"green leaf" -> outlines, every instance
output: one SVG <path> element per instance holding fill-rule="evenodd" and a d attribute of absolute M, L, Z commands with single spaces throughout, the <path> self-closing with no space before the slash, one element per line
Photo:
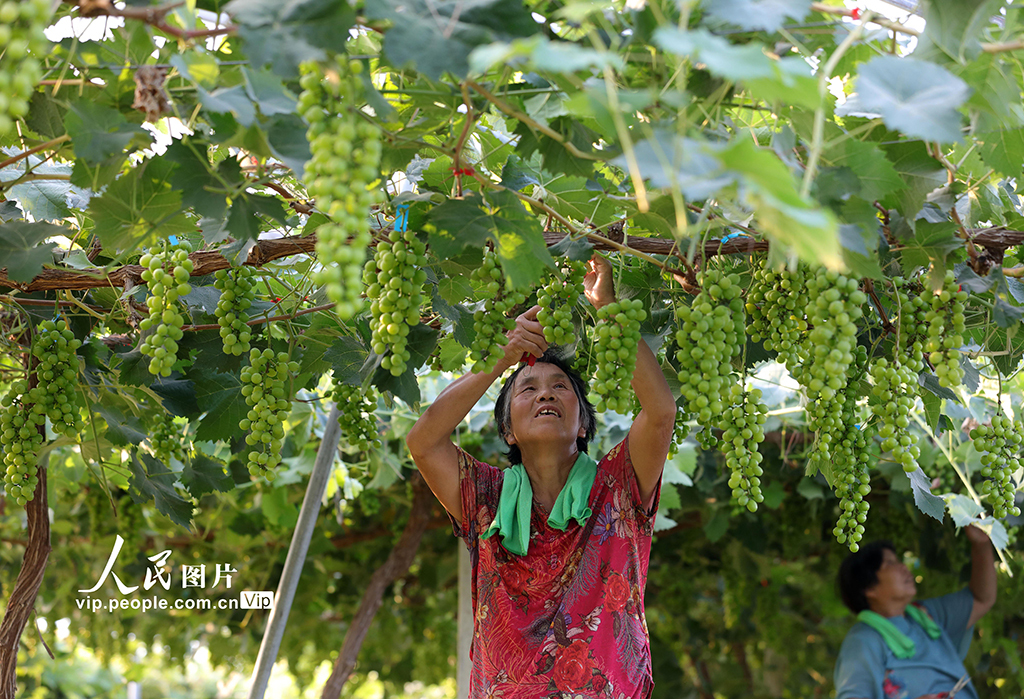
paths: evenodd
<path fill-rule="evenodd" d="M 574 176 L 592 177 L 595 161 L 585 158 L 581 158 L 568 151 L 564 144 L 544 134 L 534 131 L 524 122 L 520 122 L 514 133 L 520 137 L 516 147 L 516 152 L 528 161 L 536 152 L 540 154 L 544 169 L 550 173 Z M 599 135 L 576 119 L 566 116 L 552 119 L 548 126 L 560 134 L 565 142 L 571 143 L 580 152 L 590 155 L 599 155 L 592 145 L 601 139 Z"/>
<path fill-rule="evenodd" d="M 326 0 L 293 0 L 287 3 L 276 0 L 233 0 L 224 8 L 240 26 L 239 33 L 243 40 L 243 47 L 253 67 L 258 68 L 269 65 L 273 72 L 288 79 L 298 75 L 298 65 L 307 60 L 317 61 L 325 59 L 329 52 L 344 54 L 346 44 L 350 37 L 349 30 L 355 23 L 355 15 L 349 3 Z"/>
<path fill-rule="evenodd" d="M 787 18 L 797 22 L 803 19 L 811 9 L 811 0 L 717 0 L 703 4 L 709 15 L 721 21 L 749 30 L 763 30 L 769 32 L 775 32 L 787 22 Z"/>
<path fill-rule="evenodd" d="M 438 344 L 439 348 L 439 357 L 442 370 L 448 372 L 458 372 L 464 367 L 468 353 L 468 349 L 454 339 L 452 336 L 442 338 Z"/>
<path fill-rule="evenodd" d="M 307 127 L 304 121 L 296 114 L 276 115 L 265 124 L 267 141 L 273 154 L 278 158 L 294 172 L 296 178 L 301 180 L 304 175 L 304 165 L 311 158 L 311 154 L 306 134 Z"/>
<path fill-rule="evenodd" d="M 488 194 L 487 200 L 474 192 L 461 200 L 449 200 L 429 212 L 428 219 L 432 228 L 429 232 L 432 249 L 440 258 L 453 257 L 467 247 L 481 247 L 488 241 L 493 242 L 509 283 L 516 288 L 528 289 L 540 279 L 545 269 L 553 268 L 553 261 L 547 249 L 540 222 L 527 212 L 515 196 L 507 191 Z"/>
<path fill-rule="evenodd" d="M 755 78 L 770 78 L 776 76 L 773 61 L 767 57 L 760 42 L 754 42 L 743 45 L 734 45 L 722 38 L 715 36 L 703 29 L 688 31 L 675 27 L 661 27 L 654 34 L 654 43 L 669 52 L 678 55 L 691 57 L 692 62 L 705 64 L 708 70 L 714 74 L 732 81 L 742 81 Z"/>
<path fill-rule="evenodd" d="M 922 392 L 920 396 L 924 407 L 926 422 L 933 433 L 936 433 L 939 420 L 941 415 L 942 399 L 930 392 Z"/>
<path fill-rule="evenodd" d="M 720 507 L 713 510 L 713 514 L 707 523 L 703 527 L 705 535 L 712 543 L 716 542 L 722 538 L 728 530 L 729 522 L 729 513 L 727 507 Z"/>
<path fill-rule="evenodd" d="M 64 121 L 67 110 L 58 102 L 54 98 L 49 90 L 37 90 L 32 92 L 32 97 L 29 103 L 29 112 L 25 120 L 27 126 L 36 133 L 45 138 L 52 139 L 60 137 L 66 131 Z"/>
<path fill-rule="evenodd" d="M 200 421 L 196 434 L 196 439 L 209 441 L 226 440 L 242 434 L 239 424 L 240 420 L 245 417 L 249 409 L 241 392 L 241 382 L 237 374 L 217 373 L 197 364 L 189 373 L 189 377 L 196 383 L 196 399 L 206 412 Z"/>
<path fill-rule="evenodd" d="M 289 529 L 294 527 L 298 518 L 298 510 L 295 505 L 288 502 L 288 495 L 289 489 L 284 487 L 276 487 L 268 490 L 264 490 L 261 495 L 261 509 L 268 522 L 274 526 Z"/>
<path fill-rule="evenodd" d="M 123 158 L 129 145 L 140 147 L 147 147 L 152 141 L 151 135 L 139 126 L 128 122 L 119 110 L 87 99 L 70 105 L 65 124 L 76 157 L 89 165 L 100 165 Z"/>
<path fill-rule="evenodd" d="M 1002 522 L 991 517 L 986 517 L 975 524 L 988 534 L 993 546 L 998 550 L 1002 550 L 1006 548 L 1009 543 L 1009 537 L 1006 529 Z"/>
<path fill-rule="evenodd" d="M 71 235 L 71 231 L 63 227 L 41 222 L 11 221 L 0 226 L 0 263 L 7 268 L 7 277 L 13 281 L 26 282 L 31 281 L 42 269 L 44 264 L 52 264 L 55 244 L 43 242 L 48 238 L 56 236 Z"/>
<path fill-rule="evenodd" d="M 496 65 L 515 66 L 524 72 L 530 69 L 541 72 L 568 74 L 587 69 L 602 69 L 607 65 L 618 71 L 624 68 L 622 56 L 613 52 L 590 49 L 571 42 L 553 41 L 542 35 L 536 35 L 511 42 L 496 42 L 480 46 L 473 50 L 467 59 L 473 73 L 483 74 Z"/>
<path fill-rule="evenodd" d="M 956 527 L 960 528 L 972 523 L 977 518 L 985 512 L 984 508 L 972 499 L 964 495 L 957 494 L 951 497 L 946 504 L 947 509 Z"/>
<path fill-rule="evenodd" d="M 129 493 L 133 501 L 141 505 L 153 500 L 159 512 L 166 515 L 174 522 L 190 529 L 193 510 L 192 504 L 180 496 L 174 487 L 178 477 L 164 465 L 147 454 L 133 452 L 129 465 L 131 475 L 129 479 L 130 488 Z"/>
<path fill-rule="evenodd" d="M 750 138 L 740 137 L 718 152 L 724 166 L 739 175 L 741 194 L 745 204 L 755 212 L 759 225 L 771 238 L 786 246 L 806 261 L 833 267 L 839 266 L 841 262 L 837 223 L 831 215 L 800 195 L 795 186 L 793 176 L 785 165 L 771 150 L 758 148 Z"/>
<path fill-rule="evenodd" d="M 116 446 L 139 445 L 148 438 L 148 434 L 137 418 L 133 416 L 126 417 L 120 409 L 112 405 L 104 405 L 100 403 L 95 403 L 93 409 L 107 424 L 105 435 L 109 442 Z"/>
<path fill-rule="evenodd" d="M 943 521 L 945 510 L 945 502 L 930 492 L 931 481 L 924 473 L 919 465 L 915 471 L 908 474 L 913 492 L 915 504 L 921 512 L 941 522 Z"/>
<path fill-rule="evenodd" d="M 198 88 L 198 99 L 205 109 L 211 112 L 223 114 L 231 114 L 240 125 L 246 127 L 252 125 L 256 117 L 255 109 L 244 86 L 239 85 L 221 88 L 211 92 Z"/>
<path fill-rule="evenodd" d="M 231 475 L 226 471 L 224 462 L 213 459 L 201 453 L 197 453 L 194 459 L 186 465 L 181 474 L 181 481 L 190 494 L 196 498 L 212 492 L 230 492 L 235 485 Z"/>
<path fill-rule="evenodd" d="M 670 133 L 662 131 L 657 133 L 651 138 L 635 143 L 634 156 L 643 179 L 650 182 L 655 188 L 670 188 L 676 185 L 687 198 L 699 200 L 708 198 L 735 181 L 735 175 L 726 171 L 714 146 L 701 140 L 682 138 Z M 622 169 L 629 169 L 624 155 L 611 160 Z"/>
<path fill-rule="evenodd" d="M 933 2 L 923 3 L 923 15 L 925 19 L 925 30 L 918 40 L 918 45 L 915 49 L 915 54 L 929 60 L 945 60 L 961 63 L 978 57 L 982 50 L 980 39 L 985 28 L 992 25 L 992 17 L 1000 14 L 1000 8 L 1006 4 L 1001 0 L 960 0 L 956 2 Z"/>
<path fill-rule="evenodd" d="M 265 216 L 279 224 L 285 224 L 286 217 L 281 201 L 275 197 L 246 193 L 234 200 L 231 206 L 225 226 L 225 230 L 237 240 L 257 240 L 264 224 L 260 217 Z"/>
<path fill-rule="evenodd" d="M 860 196 L 868 202 L 882 199 L 891 193 L 907 187 L 906 183 L 902 180 L 891 162 L 886 158 L 886 154 L 875 145 L 847 138 L 832 161 L 833 165 L 850 168 L 860 181 Z"/>
<path fill-rule="evenodd" d="M 983 161 L 997 172 L 1009 177 L 1020 178 L 1024 164 L 1024 128 L 983 132 L 976 135 L 975 140 L 980 154 Z"/>
<path fill-rule="evenodd" d="M 282 82 L 280 78 L 271 71 L 266 69 L 255 71 L 243 68 L 242 72 L 245 79 L 246 91 L 251 101 L 256 104 L 261 114 L 268 117 L 278 114 L 292 114 L 296 107 L 296 98 Z"/>
<path fill-rule="evenodd" d="M 949 220 L 939 223 L 930 223 L 924 220 L 917 220 L 915 229 L 914 238 L 905 242 L 900 254 L 904 271 L 908 274 L 919 267 L 924 267 L 934 263 L 944 269 L 946 256 L 950 253 L 963 247 L 963 242 L 956 236 L 957 225 Z"/>
<path fill-rule="evenodd" d="M 421 74 L 433 81 L 438 81 L 445 72 L 461 79 L 469 73 L 469 56 L 474 47 L 500 40 L 529 36 L 540 32 L 538 26 L 520 0 L 367 0 L 365 12 L 369 19 L 388 19 L 394 24 L 384 35 L 383 50 L 389 61 L 397 68 L 413 67 Z"/>
<path fill-rule="evenodd" d="M 846 113 L 867 112 L 880 114 L 888 127 L 912 137 L 941 142 L 960 142 L 962 114 L 957 110 L 970 94 L 970 89 L 965 82 L 940 66 L 926 61 L 885 55 L 877 57 L 859 68 L 857 80 L 857 91 L 844 106 Z"/>
<path fill-rule="evenodd" d="M 943 166 L 929 154 L 924 143 L 920 141 L 912 141 L 884 145 L 883 149 L 896 171 L 906 184 L 906 187 L 894 193 L 889 193 L 882 201 L 888 207 L 896 208 L 907 220 L 913 220 L 921 209 L 929 193 L 946 184 L 947 172 Z"/>
<path fill-rule="evenodd" d="M 225 186 L 237 185 L 241 183 L 241 171 L 237 160 L 233 158 L 223 161 L 214 173 L 206 156 L 207 144 L 198 141 L 190 143 L 185 139 L 171 143 L 163 157 L 177 166 L 171 174 L 170 185 L 182 194 L 182 206 L 192 208 L 199 216 L 219 219 L 223 217 L 228 205 L 227 198 L 223 191 L 217 192 L 212 190 L 223 190 Z"/>
<path fill-rule="evenodd" d="M 94 220 L 96 233 L 104 247 L 111 250 L 132 250 L 159 238 L 195 231 L 195 226 L 181 210 L 182 193 L 174 188 L 170 178 L 175 165 L 162 159 L 149 159 L 109 185 L 103 195 L 91 198 L 89 208 Z"/>
<path fill-rule="evenodd" d="M 25 175 L 30 170 L 39 175 L 57 175 L 61 178 L 32 180 L 8 187 L 9 196 L 19 202 L 23 210 L 37 220 L 58 221 L 68 216 L 70 212 L 67 201 L 71 187 L 67 179 L 71 172 L 70 168 L 63 164 L 54 165 L 46 164 L 37 156 L 31 156 L 0 171 L 0 183 L 11 182 Z M 4 148 L 2 152 L 13 155 L 14 151 Z"/>

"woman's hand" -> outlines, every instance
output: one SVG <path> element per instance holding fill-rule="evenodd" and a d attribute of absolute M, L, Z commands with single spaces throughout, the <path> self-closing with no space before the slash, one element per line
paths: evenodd
<path fill-rule="evenodd" d="M 539 358 L 547 350 L 548 344 L 543 335 L 543 329 L 537 318 L 540 306 L 537 304 L 516 318 L 516 327 L 507 334 L 508 342 L 505 347 L 505 356 L 499 364 L 502 371 L 519 363 L 525 353 Z"/>
<path fill-rule="evenodd" d="M 615 297 L 611 265 L 604 257 L 596 252 L 587 263 L 587 272 L 583 280 L 585 296 L 596 309 L 615 301 Z"/>

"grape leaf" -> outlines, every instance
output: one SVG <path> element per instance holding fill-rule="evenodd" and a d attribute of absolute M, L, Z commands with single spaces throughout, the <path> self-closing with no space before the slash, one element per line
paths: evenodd
<path fill-rule="evenodd" d="M 920 511 L 942 522 L 944 517 L 945 509 L 945 501 L 930 492 L 931 481 L 924 473 L 919 465 L 915 471 L 908 474 L 913 492 L 915 504 Z"/>
<path fill-rule="evenodd" d="M 44 264 L 52 264 L 55 244 L 43 242 L 48 238 L 70 234 L 69 230 L 60 226 L 39 222 L 11 221 L 0 226 L 0 262 L 7 270 L 7 277 L 14 281 L 29 282 L 42 270 Z"/>
<path fill-rule="evenodd" d="M 769 32 L 775 32 L 783 26 L 788 18 L 798 22 L 804 18 L 811 9 L 811 0 L 716 0 L 703 5 L 709 15 L 719 20 L 749 30 L 763 30 Z"/>
<path fill-rule="evenodd" d="M 233 489 L 235 484 L 229 473 L 225 469 L 225 464 L 198 452 L 190 463 L 186 464 L 181 474 L 181 482 L 193 497 L 198 498 L 205 494 L 213 492 L 227 492 Z"/>
<path fill-rule="evenodd" d="M 880 114 L 888 127 L 902 132 L 907 136 L 942 142 L 960 142 L 962 114 L 957 110 L 970 94 L 970 89 L 964 81 L 940 66 L 921 60 L 884 55 L 877 57 L 859 68 L 857 80 L 857 93 L 851 96 L 846 105 L 846 112 L 866 112 Z"/>
<path fill-rule="evenodd" d="M 193 509 L 192 504 L 180 496 L 174 487 L 177 480 L 177 475 L 168 470 L 166 466 L 154 458 L 137 450 L 132 453 L 129 465 L 131 475 L 129 479 L 129 494 L 135 503 L 144 504 L 152 500 L 160 512 L 166 515 L 174 522 L 186 528 L 190 528 Z"/>

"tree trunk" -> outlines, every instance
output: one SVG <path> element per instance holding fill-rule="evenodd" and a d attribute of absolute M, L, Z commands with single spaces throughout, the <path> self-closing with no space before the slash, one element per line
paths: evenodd
<path fill-rule="evenodd" d="M 39 461 L 38 482 L 33 499 L 26 505 L 28 538 L 22 566 L 7 605 L 3 620 L 0 624 L 0 699 L 15 699 L 17 690 L 16 677 L 17 652 L 22 634 L 32 612 L 38 592 L 41 586 L 48 557 L 51 550 L 47 495 L 47 456 Z"/>
<path fill-rule="evenodd" d="M 338 699 L 345 684 L 354 669 L 359 651 L 375 615 L 382 603 L 383 595 L 387 587 L 407 572 L 412 563 L 427 525 L 431 518 L 434 496 L 420 475 L 416 473 L 412 478 L 414 496 L 409 519 L 399 540 L 386 560 L 373 574 L 349 627 L 335 665 L 322 693 L 322 699 Z"/>

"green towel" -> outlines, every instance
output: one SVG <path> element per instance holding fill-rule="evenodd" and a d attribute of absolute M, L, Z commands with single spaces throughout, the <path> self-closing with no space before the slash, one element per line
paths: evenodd
<path fill-rule="evenodd" d="M 482 538 L 487 539 L 500 532 L 502 546 L 512 554 L 523 556 L 528 552 L 533 494 L 531 482 L 523 464 L 519 463 L 504 471 L 504 479 L 496 516 Z M 566 483 L 561 490 L 547 519 L 549 525 L 564 532 L 570 519 L 574 519 L 582 526 L 593 513 L 588 505 L 589 496 L 597 473 L 597 463 L 585 453 L 580 453 L 571 470 Z"/>
<path fill-rule="evenodd" d="M 897 658 L 904 659 L 912 658 L 916 653 L 916 647 L 913 641 L 904 634 L 888 619 L 873 611 L 865 610 L 858 614 L 858 619 L 878 632 Z M 922 627 L 930 638 L 937 639 L 941 636 L 941 629 L 924 608 L 912 604 L 907 607 L 906 612 L 916 623 Z"/>

